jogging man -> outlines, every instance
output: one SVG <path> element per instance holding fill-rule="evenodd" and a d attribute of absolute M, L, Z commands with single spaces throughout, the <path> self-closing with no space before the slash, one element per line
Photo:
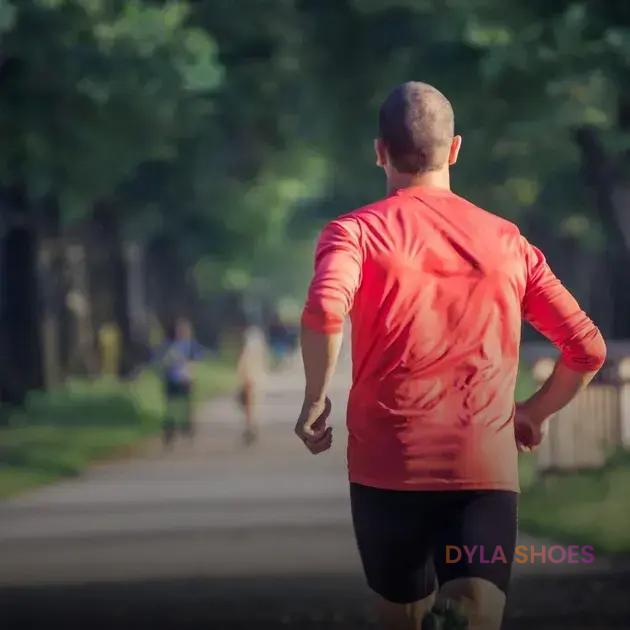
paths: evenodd
<path fill-rule="evenodd" d="M 323 230 L 316 250 L 315 271 L 302 317 L 302 347 L 306 379 L 305 400 L 295 430 L 312 453 L 320 453 L 331 447 L 333 429 L 325 424 L 331 408 L 326 392 L 338 357 L 343 319 L 350 313 L 352 329 L 353 383 L 348 402 L 348 457 L 353 523 L 367 581 L 378 596 L 383 628 L 403 630 L 434 627 L 497 630 L 501 624 L 516 537 L 518 479 L 516 450 L 535 448 L 542 439 L 546 419 L 568 403 L 590 381 L 605 359 L 605 343 L 595 326 L 549 268 L 542 253 L 522 236 L 515 225 L 477 207 L 450 191 L 449 169 L 457 160 L 462 138 L 454 134 L 454 111 L 445 96 L 427 84 L 412 82 L 397 87 L 381 106 L 375 155 L 387 178 L 388 196 L 330 222 Z M 514 405 L 521 325 L 523 317 L 560 349 L 561 356 L 549 381 L 527 401 Z M 472 549 L 476 544 L 478 552 L 455 563 L 446 548 Z M 442 623 L 460 610 L 468 621 Z"/>

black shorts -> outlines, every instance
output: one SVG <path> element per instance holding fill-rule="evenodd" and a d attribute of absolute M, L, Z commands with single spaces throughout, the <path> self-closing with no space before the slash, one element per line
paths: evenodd
<path fill-rule="evenodd" d="M 407 491 L 385 490 L 352 483 L 350 488 L 354 529 L 367 581 L 371 589 L 389 601 L 400 603 L 410 603 L 424 598 L 435 590 L 436 586 L 458 578 L 475 577 L 486 579 L 507 592 L 516 541 L 517 523 L 517 493 L 508 491 L 477 490 L 463 491 Z"/>

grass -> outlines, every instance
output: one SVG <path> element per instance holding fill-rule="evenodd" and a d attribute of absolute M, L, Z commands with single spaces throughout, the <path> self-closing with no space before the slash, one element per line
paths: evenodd
<path fill-rule="evenodd" d="M 520 503 L 519 524 L 525 531 L 569 544 L 587 544 L 602 552 L 621 553 L 630 553 L 630 495 L 628 491 L 630 484 L 630 453 L 618 453 L 603 469 L 562 474 L 551 474 L 536 478 L 531 472 L 534 468 L 530 457 L 522 458 L 521 469 L 530 478 L 522 483 L 523 492 Z"/>
<path fill-rule="evenodd" d="M 87 380 L 73 380 L 63 387 L 50 392 L 31 392 L 23 409 L 10 411 L 7 426 L 0 430 L 0 499 L 60 478 L 78 475 L 92 462 L 121 453 L 160 429 L 164 407 L 164 399 L 159 378 L 153 373 L 145 372 L 132 382 L 122 382 L 111 379 Z M 234 383 L 234 371 L 223 363 L 209 361 L 197 366 L 195 397 L 199 401 L 230 389 Z"/>

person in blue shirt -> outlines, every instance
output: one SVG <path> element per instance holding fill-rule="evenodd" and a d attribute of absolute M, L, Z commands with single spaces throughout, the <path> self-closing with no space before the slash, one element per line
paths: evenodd
<path fill-rule="evenodd" d="M 184 434 L 192 437 L 194 433 L 192 402 L 192 393 L 193 377 L 191 363 L 202 358 L 204 354 L 204 349 L 194 338 L 191 324 L 186 318 L 179 318 L 168 327 L 166 339 L 156 352 L 154 362 L 160 369 L 162 376 L 167 405 L 163 426 L 163 439 L 166 446 L 172 445 L 178 427 Z"/>

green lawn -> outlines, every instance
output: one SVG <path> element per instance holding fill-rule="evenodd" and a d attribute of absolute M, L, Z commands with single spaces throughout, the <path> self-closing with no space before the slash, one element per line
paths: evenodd
<path fill-rule="evenodd" d="M 525 531 L 568 543 L 593 545 L 598 550 L 609 552 L 630 552 L 630 454 L 622 453 L 613 458 L 605 468 L 595 471 L 585 471 L 561 475 L 555 474 L 536 479 L 531 473 L 533 466 L 527 457 L 522 458 L 521 471 L 525 473 L 522 485 L 523 489 L 520 506 L 520 525 Z"/>
<path fill-rule="evenodd" d="M 5 497 L 62 477 L 77 475 L 93 461 L 121 454 L 147 436 L 159 430 L 164 406 L 164 400 L 159 379 L 154 373 L 145 372 L 132 382 L 121 382 L 111 379 L 89 380 L 73 380 L 63 387 L 49 393 L 31 392 L 24 408 L 10 413 L 7 427 L 0 429 L 0 497 Z M 224 363 L 209 361 L 197 366 L 195 396 L 197 400 L 207 399 L 218 393 L 228 391 L 234 384 L 234 371 Z"/>

